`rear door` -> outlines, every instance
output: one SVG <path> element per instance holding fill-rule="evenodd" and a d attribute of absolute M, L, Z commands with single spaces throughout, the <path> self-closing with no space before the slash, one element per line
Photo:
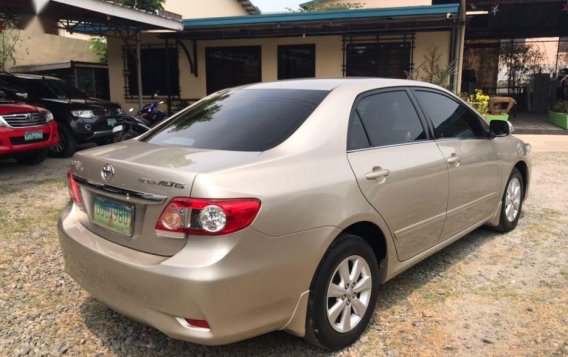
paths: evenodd
<path fill-rule="evenodd" d="M 429 89 L 415 89 L 414 93 L 423 111 L 432 123 L 438 146 L 447 161 L 449 173 L 449 194 L 447 218 L 442 235 L 442 240 L 448 239 L 487 218 L 493 214 L 500 198 L 498 193 L 502 172 L 502 166 L 494 143 L 490 137 L 484 121 L 469 108 L 443 92 Z"/>
<path fill-rule="evenodd" d="M 348 142 L 348 158 L 357 179 L 360 189 L 370 203 L 385 220 L 394 237 L 398 258 L 402 261 L 409 259 L 438 243 L 445 218 L 448 193 L 448 175 L 446 162 L 435 142 L 430 138 L 424 122 L 420 117 L 407 90 L 401 88 L 364 94 L 356 101 L 350 123 Z"/>

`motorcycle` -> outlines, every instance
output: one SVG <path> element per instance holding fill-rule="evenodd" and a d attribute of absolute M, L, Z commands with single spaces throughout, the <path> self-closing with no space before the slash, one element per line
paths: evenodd
<path fill-rule="evenodd" d="M 154 99 L 151 103 L 147 104 L 137 111 L 137 115 L 129 114 L 125 114 L 119 119 L 118 124 L 113 129 L 114 136 L 113 141 L 114 143 L 130 139 L 138 136 L 146 132 L 164 120 L 168 116 L 165 112 L 159 109 L 159 105 L 164 104 L 164 101 L 157 101 L 157 93 L 153 97 Z M 130 108 L 128 113 L 133 113 L 135 108 Z"/>

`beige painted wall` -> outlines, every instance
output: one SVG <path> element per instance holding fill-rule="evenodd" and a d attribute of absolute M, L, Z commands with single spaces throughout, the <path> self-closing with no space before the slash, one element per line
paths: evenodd
<path fill-rule="evenodd" d="M 166 0 L 164 8 L 169 11 L 182 15 L 184 19 L 214 17 L 235 16 L 246 15 L 248 14 L 244 8 L 239 4 L 237 0 L 207 0 L 206 2 L 193 0 Z"/>
<path fill-rule="evenodd" d="M 213 41 L 198 42 L 198 58 L 199 77 L 195 78 L 189 71 L 187 59 L 183 57 L 180 58 L 180 79 L 181 94 L 182 98 L 200 98 L 206 95 L 206 83 L 205 48 L 210 47 L 237 46 L 261 46 L 261 56 L 262 66 L 261 75 L 262 81 L 273 81 L 277 80 L 277 45 L 305 44 L 316 44 L 316 77 L 321 78 L 342 77 L 341 67 L 342 63 L 341 44 L 341 36 L 323 36 L 321 37 L 312 37 L 302 38 L 298 37 L 288 38 L 279 38 Z M 188 42 L 186 46 L 191 46 Z"/>
<path fill-rule="evenodd" d="M 89 49 L 90 45 L 88 41 L 80 39 L 54 35 L 45 34 L 43 29 L 37 20 L 33 20 L 25 30 L 18 31 L 20 40 L 16 46 L 15 55 L 16 63 L 8 62 L 7 70 L 16 65 L 42 64 L 68 61 L 70 60 L 90 62 L 98 62 L 97 56 Z"/>
<path fill-rule="evenodd" d="M 277 80 L 277 45 L 302 44 L 316 44 L 316 78 L 327 78 L 342 77 L 342 67 L 343 61 L 342 36 L 321 36 L 319 37 L 305 37 L 256 39 L 236 40 L 226 40 L 204 41 L 198 42 L 198 78 L 190 73 L 188 60 L 180 49 L 179 65 L 181 98 L 187 99 L 200 98 L 206 96 L 206 78 L 205 49 L 209 47 L 230 46 L 261 46 L 262 75 L 262 81 L 272 81 Z M 113 101 L 121 103 L 125 108 L 136 107 L 138 102 L 134 100 L 125 101 L 124 96 L 124 85 L 122 51 L 122 42 L 115 40 L 109 40 L 109 73 L 111 81 L 111 97 Z M 415 67 L 419 66 L 423 61 L 429 47 L 436 46 L 441 57 L 440 66 L 445 66 L 449 63 L 450 37 L 450 31 L 445 32 L 424 32 L 416 34 L 415 48 L 413 52 L 413 61 Z M 163 45 L 163 42 L 146 35 L 144 44 L 151 44 Z M 187 41 L 186 45 L 192 53 L 191 43 Z"/>
<path fill-rule="evenodd" d="M 425 57 L 428 53 L 429 49 L 433 48 L 437 48 L 437 52 L 440 57 L 439 63 L 442 69 L 449 64 L 450 54 L 450 44 L 451 34 L 448 30 L 444 32 L 424 32 L 416 33 L 416 46 L 413 52 L 413 59 L 416 78 L 417 79 L 422 79 L 424 64 L 426 60 Z M 422 65 L 422 69 L 418 68 Z"/>

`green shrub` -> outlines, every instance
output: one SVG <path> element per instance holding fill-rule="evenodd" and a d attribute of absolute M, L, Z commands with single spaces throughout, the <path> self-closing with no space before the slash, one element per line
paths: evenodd
<path fill-rule="evenodd" d="M 568 113 L 568 100 L 559 100 L 551 106 L 550 110 L 554 112 L 563 113 Z"/>

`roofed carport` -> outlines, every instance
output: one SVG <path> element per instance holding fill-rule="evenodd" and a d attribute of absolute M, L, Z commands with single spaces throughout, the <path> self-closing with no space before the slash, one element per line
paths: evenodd
<path fill-rule="evenodd" d="M 105 0 L 0 0 L 0 15 L 10 17 L 23 23 L 23 19 L 33 16 L 39 16 L 44 24 L 51 23 L 53 28 L 60 28 L 72 33 L 83 33 L 89 35 L 118 37 L 123 39 L 128 44 L 133 39 L 136 43 L 136 51 L 138 82 L 139 104 L 142 108 L 142 98 L 140 54 L 140 35 L 142 31 L 160 30 L 179 31 L 183 29 L 182 16 L 167 11 L 149 12 L 125 6 L 118 2 Z"/>
<path fill-rule="evenodd" d="M 339 35 L 344 37 L 344 50 L 356 37 L 367 36 L 380 39 L 386 35 L 396 35 L 419 31 L 425 32 L 444 31 L 451 31 L 450 62 L 459 62 L 460 37 L 458 33 L 460 26 L 458 19 L 459 8 L 458 4 L 444 4 L 446 5 L 418 6 L 389 8 L 357 9 L 333 11 L 265 14 L 261 15 L 225 17 L 198 19 L 184 19 L 184 32 L 166 34 L 162 37 L 173 39 L 180 45 L 188 58 L 190 66 L 190 72 L 197 77 L 197 41 L 228 39 L 253 39 L 283 37 L 334 36 Z M 193 41 L 193 54 L 183 45 L 183 40 Z M 455 76 L 454 87 L 457 89 L 459 76 Z M 346 66 L 344 57 L 344 76 Z"/>

